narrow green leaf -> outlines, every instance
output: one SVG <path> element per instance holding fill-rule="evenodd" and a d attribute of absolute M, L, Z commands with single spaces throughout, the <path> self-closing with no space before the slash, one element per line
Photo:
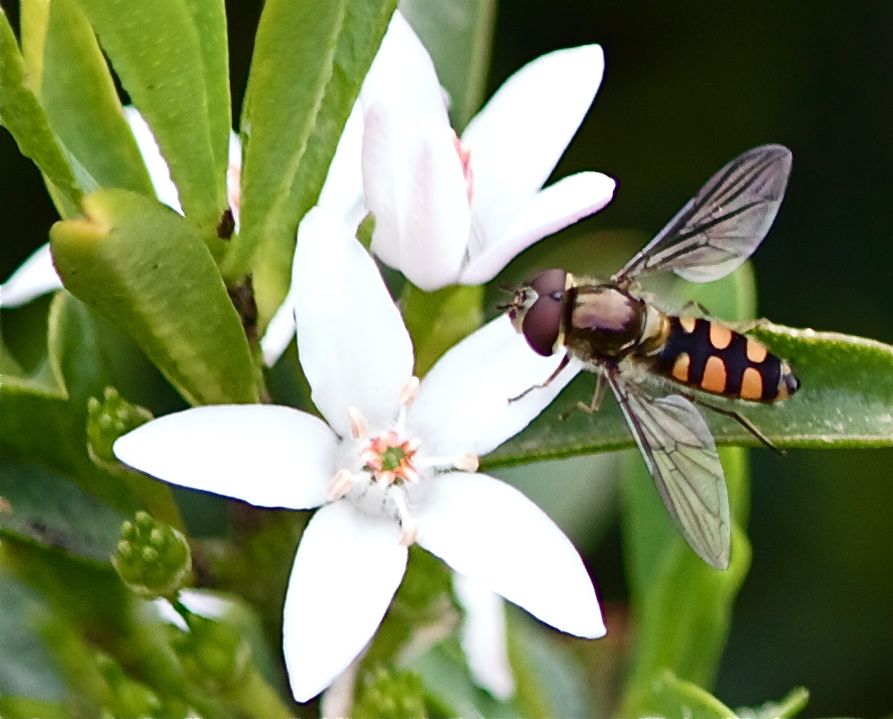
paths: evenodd
<path fill-rule="evenodd" d="M 342 130 L 392 14 L 396 0 L 369 0 L 360 4 L 343 0 L 321 3 L 310 0 L 270 0 L 264 5 L 251 66 L 242 124 L 245 158 L 242 177 L 241 236 L 236 238 L 226 264 L 228 278 L 235 279 L 244 273 L 253 272 L 261 331 L 287 294 L 298 223 L 317 199 Z"/>
<path fill-rule="evenodd" d="M 256 376 L 244 331 L 211 255 L 192 223 L 146 197 L 121 190 L 101 190 L 84 199 L 86 218 L 59 222 L 51 230 L 51 240 L 58 269 L 67 288 L 134 339 L 178 391 L 192 404 L 257 401 Z"/>
<path fill-rule="evenodd" d="M 0 458 L 0 497 L 4 498 L 0 511 L 0 534 L 5 534 L 99 562 L 107 563 L 119 537 L 121 524 L 128 516 L 103 504 L 62 477 L 33 465 L 21 464 Z"/>
<path fill-rule="evenodd" d="M 672 669 L 676 675 L 705 687 L 711 684 L 728 634 L 733 601 L 750 565 L 750 549 L 746 536 L 739 528 L 740 510 L 745 508 L 739 499 L 746 491 L 747 464 L 741 456 L 743 449 L 727 449 L 721 454 L 732 499 L 733 529 L 730 569 L 721 572 L 711 568 L 694 554 L 673 526 L 659 498 L 652 479 L 640 457 L 630 454 L 627 474 L 622 483 L 625 550 L 633 605 L 638 627 L 636 650 L 626 691 L 624 717 L 650 712 L 654 678 L 666 669 Z"/>
<path fill-rule="evenodd" d="M 447 4 L 440 0 L 401 0 L 400 8 L 420 37 L 433 59 L 440 81 L 450 97 L 450 114 L 455 127 L 461 131 L 481 105 L 486 84 L 496 13 L 497 0 L 455 0 Z"/>
<path fill-rule="evenodd" d="M 151 3 L 135 3 L 128 0 L 77 0 L 92 25 L 131 99 L 150 125 L 169 167 L 185 213 L 201 226 L 206 237 L 213 235 L 221 214 L 227 206 L 225 182 L 226 156 L 222 149 L 225 137 L 212 137 L 212 127 L 219 136 L 221 121 L 218 117 L 212 122 L 209 115 L 209 92 L 205 82 L 209 74 L 217 76 L 219 62 L 214 62 L 199 36 L 194 16 L 181 0 L 156 0 Z M 221 112 L 219 83 L 215 83 L 213 111 Z M 221 33 L 217 32 L 205 42 L 219 42 Z M 205 14 L 197 9 L 195 15 L 205 18 Z M 202 30 L 210 23 L 202 21 Z"/>
<path fill-rule="evenodd" d="M 4 607 L 0 615 L 0 712 L 12 711 L 19 707 L 24 708 L 23 703 L 14 701 L 13 697 L 30 699 L 36 701 L 61 703 L 68 698 L 68 691 L 58 665 L 45 643 L 41 626 L 50 612 L 44 601 L 10 572 L 4 568 L 0 570 L 0 606 Z M 29 716 L 47 716 L 35 713 Z"/>
<path fill-rule="evenodd" d="M 22 43 L 30 80 L 43 105 L 52 128 L 78 165 L 89 176 L 81 183 L 90 192 L 97 187 L 117 187 L 154 196 L 151 183 L 133 136 L 125 120 L 113 81 L 92 30 L 75 0 L 26 0 L 23 4 Z"/>
<path fill-rule="evenodd" d="M 766 323 L 753 330 L 751 334 L 765 343 L 770 350 L 791 363 L 802 384 L 800 391 L 784 402 L 768 405 L 710 398 L 716 405 L 739 411 L 749 419 L 778 447 L 830 448 L 851 447 L 884 447 L 893 445 L 893 347 L 871 340 L 841 334 L 789 328 Z M 614 402 L 608 397 L 599 412 L 591 416 L 576 411 L 566 422 L 558 422 L 557 415 L 580 401 L 589 402 L 595 385 L 594 377 L 584 371 L 526 431 L 498 449 L 486 458 L 488 466 L 521 462 L 529 458 L 583 454 L 633 446 L 632 438 Z M 703 413 L 718 444 L 758 446 L 758 441 L 735 421 L 704 409 Z"/>
<path fill-rule="evenodd" d="M 223 0 L 187 0 L 186 6 L 191 16 L 197 32 L 202 56 L 202 68 L 206 94 L 211 141 L 216 167 L 228 167 L 228 152 L 229 136 L 232 125 L 232 117 L 229 81 L 229 60 L 225 4 Z"/>
<path fill-rule="evenodd" d="M 12 29 L 4 12 L 0 9 L 0 123 L 9 130 L 23 155 L 32 159 L 41 171 L 58 190 L 69 204 L 78 206 L 81 199 L 81 192 L 71 167 L 62 148 L 53 133 L 43 109 L 31 89 L 27 86 L 23 60 Z"/>
<path fill-rule="evenodd" d="M 736 714 L 711 694 L 695 684 L 682 680 L 670 671 L 665 671 L 653 680 L 651 701 L 633 714 L 620 712 L 619 716 L 641 716 L 674 718 L 681 717 L 688 719 L 737 719 Z"/>
<path fill-rule="evenodd" d="M 403 313 L 403 317 L 412 338 L 415 351 L 415 373 L 422 377 L 446 350 L 482 325 L 481 302 L 484 288 L 456 285 L 432 292 L 424 292 L 407 281 L 401 294 L 400 303 Z"/>

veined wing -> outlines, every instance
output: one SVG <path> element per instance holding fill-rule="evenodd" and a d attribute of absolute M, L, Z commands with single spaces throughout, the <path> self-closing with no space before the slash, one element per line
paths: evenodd
<path fill-rule="evenodd" d="M 633 257 L 611 280 L 617 282 L 653 271 L 672 270 L 685 279 L 694 282 L 706 282 L 718 279 L 738 268 L 756 249 L 767 233 L 776 215 L 783 197 L 792 163 L 792 153 L 782 145 L 764 145 L 745 152 L 720 169 L 655 237 L 647 246 Z"/>
<path fill-rule="evenodd" d="M 710 565 L 720 569 L 728 568 L 731 539 L 731 526 L 728 495 L 723 473 L 713 438 L 702 416 L 690 401 L 679 395 L 656 398 L 648 396 L 637 386 L 626 380 L 616 371 L 607 370 L 604 375 L 614 393 L 666 507 L 674 521 L 693 550 Z"/>

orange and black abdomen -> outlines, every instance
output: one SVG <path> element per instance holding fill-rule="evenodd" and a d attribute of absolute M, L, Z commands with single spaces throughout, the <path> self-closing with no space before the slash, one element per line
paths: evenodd
<path fill-rule="evenodd" d="M 655 357 L 655 371 L 682 384 L 713 394 L 734 398 L 767 403 L 786 399 L 799 388 L 799 382 L 787 363 L 769 352 L 762 343 L 732 330 L 720 323 L 702 318 L 679 317 L 669 316 L 670 327 L 665 346 Z"/>

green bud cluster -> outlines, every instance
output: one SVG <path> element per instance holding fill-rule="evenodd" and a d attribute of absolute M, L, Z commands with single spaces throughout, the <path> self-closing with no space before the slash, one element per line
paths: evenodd
<path fill-rule="evenodd" d="M 142 597 L 153 598 L 161 596 L 172 597 L 178 591 L 191 568 L 191 553 L 185 536 L 172 527 L 156 521 L 146 512 L 141 511 L 136 513 L 133 520 L 123 522 L 121 530 L 121 538 L 111 559 L 114 566 L 121 579 L 130 590 Z"/>
<path fill-rule="evenodd" d="M 102 400 L 92 397 L 87 401 L 87 433 L 89 448 L 93 457 L 102 462 L 114 462 L 115 458 L 112 449 L 115 440 L 127 432 L 152 419 L 152 414 L 146 409 L 130 403 L 123 399 L 114 387 L 105 387 Z"/>
<path fill-rule="evenodd" d="M 380 668 L 371 674 L 360 690 L 352 712 L 353 719 L 403 719 L 407 717 L 422 718 L 427 716 L 424 698 L 424 685 L 418 674 L 406 671 L 390 671 Z"/>
<path fill-rule="evenodd" d="M 187 616 L 188 631 L 178 634 L 172 642 L 185 670 L 196 683 L 209 689 L 215 690 L 235 685 L 244 677 L 249 665 L 250 647 L 239 631 L 234 627 L 220 621 L 193 614 Z"/>

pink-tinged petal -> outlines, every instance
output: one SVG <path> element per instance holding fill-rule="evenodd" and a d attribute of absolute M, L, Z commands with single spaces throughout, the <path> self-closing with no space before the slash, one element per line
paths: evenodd
<path fill-rule="evenodd" d="M 490 281 L 516 256 L 536 242 L 604 208 L 612 199 L 616 185 L 612 178 L 597 172 L 583 172 L 562 179 L 537 193 L 510 222 L 503 235 L 498 238 L 491 237 L 481 252 L 470 257 L 460 276 L 461 284 L 476 285 Z"/>
<path fill-rule="evenodd" d="M 45 244 L 36 250 L 0 287 L 0 307 L 15 307 L 25 304 L 42 295 L 62 288 L 62 283 L 54 267 L 49 244 Z"/>
<path fill-rule="evenodd" d="M 604 57 L 600 46 L 591 45 L 552 52 L 531 62 L 508 79 L 466 129 L 462 137 L 464 148 L 470 150 L 475 179 L 474 211 L 485 235 L 498 237 L 521 206 L 545 183 L 583 119 L 600 85 L 604 67 Z"/>
<path fill-rule="evenodd" d="M 362 159 L 362 167 L 366 207 L 376 216 L 372 250 L 383 262 L 401 271 L 415 284 L 425 290 L 433 290 L 455 282 L 462 264 L 469 235 L 470 215 L 464 173 L 452 130 L 446 122 L 414 121 L 386 102 L 378 102 L 366 112 Z"/>
<path fill-rule="evenodd" d="M 514 694 L 515 684 L 507 650 L 504 605 L 501 597 L 482 584 L 458 573 L 453 574 L 453 590 L 465 613 L 460 630 L 460 641 L 475 683 L 484 688 L 498 699 L 507 700 Z"/>
<path fill-rule="evenodd" d="M 406 115 L 413 122 L 421 118 L 431 117 L 444 123 L 448 123 L 445 98 L 432 61 L 427 51 L 403 15 L 398 10 L 393 15 L 385 36 L 361 88 L 360 100 L 366 110 L 379 101 L 384 101 Z"/>
<path fill-rule="evenodd" d="M 414 359 L 411 341 L 399 313 L 371 257 L 355 238 L 352 230 L 339 218 L 317 206 L 307 214 L 299 227 L 292 282 L 297 289 L 295 312 L 300 362 L 312 389 L 313 401 L 334 429 L 343 437 L 349 433 L 349 407 L 358 408 L 374 430 L 391 422 L 397 410 L 400 393 L 411 377 Z"/>
<path fill-rule="evenodd" d="M 243 500 L 257 506 L 303 509 L 319 506 L 325 501 L 328 485 L 335 472 L 334 466 L 337 437 L 320 419 L 292 408 L 272 405 L 214 405 L 186 410 L 153 420 L 124 435 L 115 442 L 114 451 L 118 459 L 134 468 L 172 484 Z"/>
<path fill-rule="evenodd" d="M 168 166 L 161 154 L 157 143 L 149 126 L 135 107 L 126 105 L 124 112 L 148 172 L 158 200 L 181 214 L 182 210 L 179 200 L 178 190 L 172 180 Z"/>
<path fill-rule="evenodd" d="M 425 453 L 450 456 L 465 452 L 484 455 L 519 432 L 550 403 L 580 369 L 573 362 L 546 389 L 534 389 L 522 399 L 510 403 L 509 398 L 515 397 L 531 386 L 542 383 L 558 366 L 561 354 L 546 358 L 535 353 L 515 330 L 506 316 L 499 316 L 454 346 L 439 360 L 424 378 L 417 399 L 408 409 L 407 426 L 416 435 L 424 438 Z"/>
<path fill-rule="evenodd" d="M 230 131 L 228 155 L 228 163 L 226 179 L 228 200 L 233 216 L 236 232 L 238 232 L 240 225 L 241 195 L 241 186 L 242 150 L 240 137 L 235 132 Z"/>
<path fill-rule="evenodd" d="M 348 502 L 341 501 L 320 508 L 306 528 L 299 546 L 289 582 L 284 609 L 283 648 L 292 691 L 296 701 L 306 702 L 327 687 L 351 662 L 369 641 L 381 621 L 404 574 L 408 549 L 399 543 L 400 530 L 396 524 L 362 513 Z"/>
<path fill-rule="evenodd" d="M 487 475 L 456 472 L 441 475 L 432 482 L 416 513 L 419 528 L 417 542 L 450 565 L 454 570 L 486 586 L 552 626 L 574 635 L 591 638 L 603 636 L 606 631 L 594 589 L 580 556 L 562 531 L 534 504 L 516 489 Z"/>
<path fill-rule="evenodd" d="M 318 204 L 337 215 L 343 217 L 348 224 L 354 227 L 361 221 L 364 210 L 363 205 L 363 192 L 361 166 L 361 152 L 363 136 L 363 120 L 361 104 L 358 100 L 353 107 L 340 138 L 324 184 L 320 193 Z"/>

